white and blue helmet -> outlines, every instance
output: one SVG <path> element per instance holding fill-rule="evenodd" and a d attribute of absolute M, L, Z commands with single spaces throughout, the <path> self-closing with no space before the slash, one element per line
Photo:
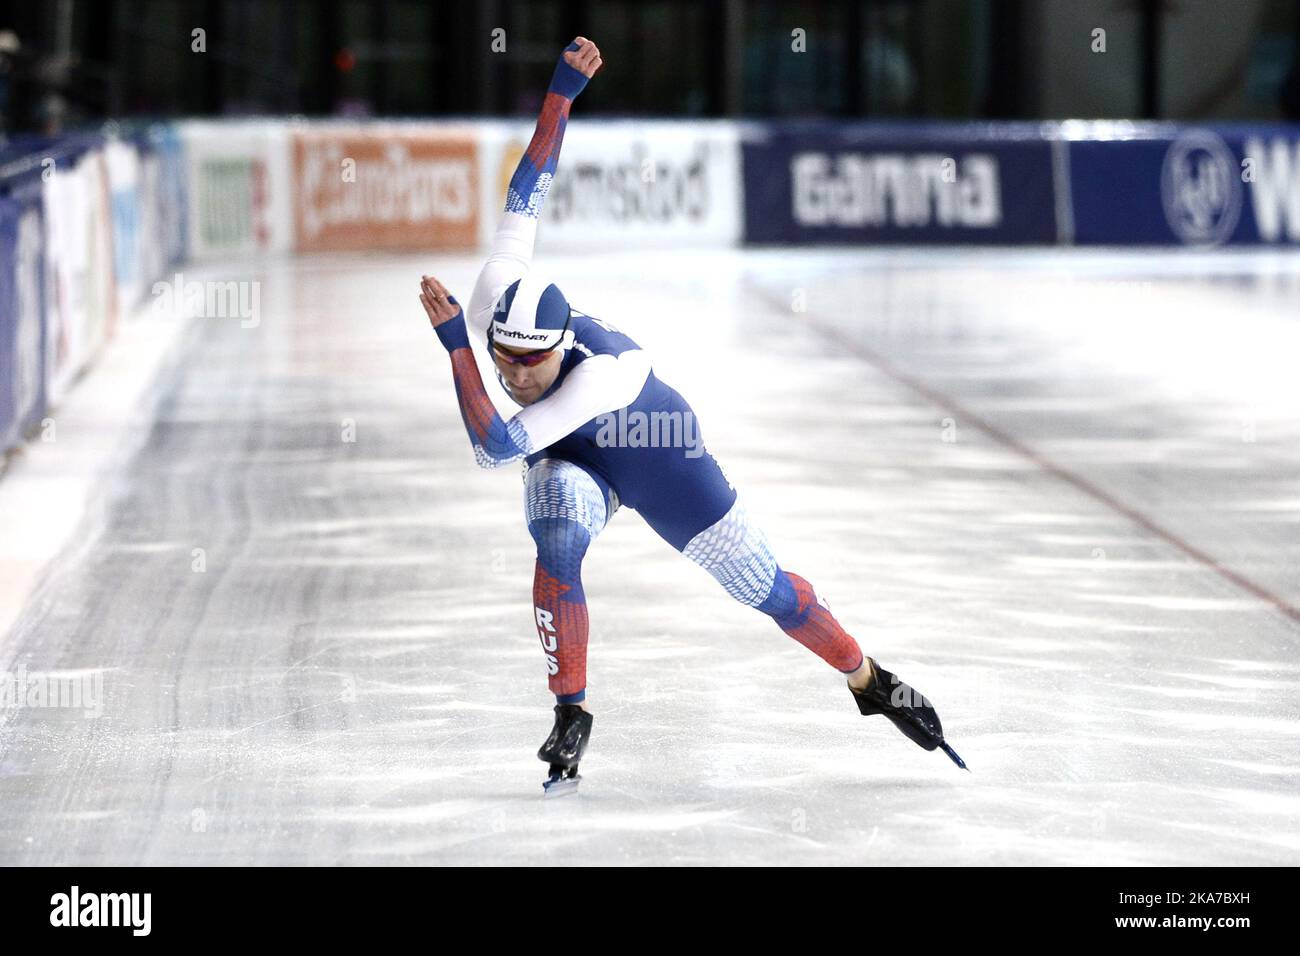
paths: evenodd
<path fill-rule="evenodd" d="M 529 272 L 520 279 L 508 285 L 497 300 L 488 332 L 490 342 L 511 348 L 528 349 L 550 349 L 564 342 L 569 326 L 571 311 L 566 298 L 554 283 L 540 273 Z"/>

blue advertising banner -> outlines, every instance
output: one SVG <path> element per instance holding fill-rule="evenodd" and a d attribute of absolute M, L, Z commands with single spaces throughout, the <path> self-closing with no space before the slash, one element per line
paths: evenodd
<path fill-rule="evenodd" d="M 1289 124 L 1224 124 L 1208 126 L 1123 121 L 965 124 L 906 123 L 844 123 L 821 121 L 751 125 L 742 144 L 746 243 L 1183 245 L 1203 248 L 1226 244 L 1294 244 L 1300 241 L 1300 126 Z"/>
<path fill-rule="evenodd" d="M 1300 241 L 1300 128 L 1285 124 L 1188 127 L 1171 124 L 1109 124 L 1077 124 L 1083 129 L 1071 130 L 1069 187 L 1076 243 L 1122 245 L 1145 244 L 1211 247 L 1223 244 L 1293 244 Z"/>
<path fill-rule="evenodd" d="M 751 130 L 742 144 L 746 243 L 1051 244 L 1059 240 L 1056 144 L 1044 137 L 1038 124 L 851 124 L 821 122 L 773 124 Z"/>

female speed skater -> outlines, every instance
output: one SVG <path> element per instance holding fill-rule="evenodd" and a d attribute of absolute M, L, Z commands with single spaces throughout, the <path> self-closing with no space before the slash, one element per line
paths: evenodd
<path fill-rule="evenodd" d="M 573 309 L 560 289 L 530 267 L 539 215 L 556 169 L 571 104 L 603 63 L 595 42 L 579 36 L 565 49 L 551 79 L 534 134 L 509 184 L 504 214 L 472 294 L 468 316 L 439 280 L 425 275 L 419 298 L 441 343 L 449 353 L 458 404 L 478 463 L 489 469 L 522 459 L 525 464 L 525 519 L 537 547 L 533 595 L 536 630 L 546 653 L 550 689 L 556 697 L 554 726 L 537 756 L 550 765 L 547 793 L 572 791 L 593 724 L 585 691 L 589 619 L 580 570 L 589 545 L 621 505 L 634 509 L 673 547 L 709 572 L 733 598 L 770 616 L 782 630 L 843 674 L 862 715 L 881 714 L 926 751 L 941 747 L 961 768 L 966 766 L 945 741 L 939 717 L 927 699 L 866 656 L 805 579 L 779 565 L 762 530 L 749 520 L 743 503 L 711 454 L 702 448 L 647 447 L 644 441 L 609 440 L 611 417 L 676 413 L 695 421 L 683 396 L 656 377 L 648 353 L 609 323 Z M 499 379 L 521 410 L 507 421 L 500 418 L 486 392 L 471 349 L 470 328 L 494 360 Z"/>

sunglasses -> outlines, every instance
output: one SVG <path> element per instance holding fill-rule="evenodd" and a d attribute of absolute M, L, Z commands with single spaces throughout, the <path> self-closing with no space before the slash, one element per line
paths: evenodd
<path fill-rule="evenodd" d="M 532 352 L 519 355 L 513 355 L 502 352 L 499 347 L 494 346 L 494 355 L 509 364 L 515 364 L 530 367 L 538 365 L 545 361 L 553 353 L 553 348 L 537 352 Z"/>

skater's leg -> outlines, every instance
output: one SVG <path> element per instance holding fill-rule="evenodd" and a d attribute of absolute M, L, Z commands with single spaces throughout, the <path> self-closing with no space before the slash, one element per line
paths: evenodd
<path fill-rule="evenodd" d="M 528 471 L 525 483 L 525 512 L 529 531 L 537 545 L 533 594 L 535 625 L 546 656 L 550 688 L 560 704 L 579 704 L 586 710 L 586 662 L 589 622 L 581 575 L 582 563 L 590 543 L 607 522 L 613 498 L 604 482 L 573 462 L 550 458 L 538 461 Z"/>
<path fill-rule="evenodd" d="M 884 715 L 922 749 L 933 750 L 940 746 L 960 768 L 966 765 L 945 741 L 938 715 L 924 696 L 863 654 L 856 640 L 844 630 L 808 580 L 779 566 L 761 529 L 749 521 L 744 506 L 712 456 L 707 454 L 686 463 L 659 470 L 653 494 L 638 494 L 635 507 L 659 535 L 706 570 L 737 600 L 772 617 L 781 629 L 845 675 L 860 713 Z"/>
<path fill-rule="evenodd" d="M 685 555 L 707 570 L 735 599 L 772 617 L 783 631 L 846 675 L 852 686 L 863 687 L 870 679 L 870 668 L 856 640 L 844 630 L 810 583 L 802 577 L 779 566 L 761 529 L 749 521 L 743 502 L 737 499 L 729 511 L 717 522 L 693 536 L 682 551 Z"/>
<path fill-rule="evenodd" d="M 706 569 L 734 598 L 771 616 L 783 630 L 853 680 L 863 681 L 870 672 L 858 643 L 842 628 L 808 581 L 779 567 L 762 531 L 748 521 L 744 506 L 716 459 L 707 452 L 697 457 L 661 456 L 654 494 L 645 496 L 635 506 L 649 525 L 672 546 Z"/>

